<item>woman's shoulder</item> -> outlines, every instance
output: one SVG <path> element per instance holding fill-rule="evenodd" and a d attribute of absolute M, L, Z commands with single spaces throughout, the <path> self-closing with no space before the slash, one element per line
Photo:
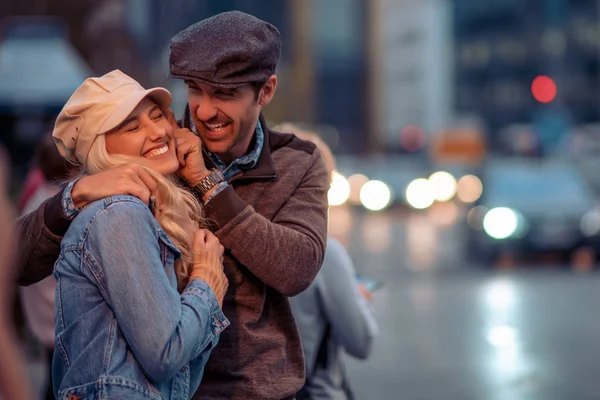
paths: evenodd
<path fill-rule="evenodd" d="M 136 197 L 129 195 L 119 195 L 104 198 L 91 203 L 81 210 L 76 219 L 82 217 L 94 217 L 100 214 L 106 214 L 112 216 L 117 215 L 121 215 L 125 216 L 131 214 L 138 216 L 145 215 L 152 217 L 152 213 L 149 207 L 142 201 Z"/>
<path fill-rule="evenodd" d="M 72 223 L 69 232 L 78 236 L 83 234 L 87 235 L 94 230 L 111 230 L 114 234 L 118 234 L 129 229 L 134 225 L 145 224 L 150 224 L 158 228 L 158 224 L 148 206 L 138 198 L 128 195 L 121 195 L 117 196 L 111 196 L 91 203 L 82 209 Z"/>

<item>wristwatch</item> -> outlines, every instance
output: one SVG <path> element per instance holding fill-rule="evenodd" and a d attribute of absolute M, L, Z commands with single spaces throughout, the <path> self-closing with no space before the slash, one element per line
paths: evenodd
<path fill-rule="evenodd" d="M 222 171 L 218 169 L 212 169 L 210 174 L 204 178 L 197 184 L 192 188 L 201 198 L 212 188 L 221 182 L 226 181 Z"/>

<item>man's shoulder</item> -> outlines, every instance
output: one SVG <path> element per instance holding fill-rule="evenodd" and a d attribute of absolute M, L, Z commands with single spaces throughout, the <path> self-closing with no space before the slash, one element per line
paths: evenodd
<path fill-rule="evenodd" d="M 269 141 L 271 152 L 275 152 L 280 150 L 287 151 L 296 152 L 299 154 L 305 154 L 306 156 L 311 157 L 315 154 L 317 149 L 316 145 L 312 142 L 301 139 L 291 133 L 284 133 L 270 130 L 268 131 L 269 137 Z"/>

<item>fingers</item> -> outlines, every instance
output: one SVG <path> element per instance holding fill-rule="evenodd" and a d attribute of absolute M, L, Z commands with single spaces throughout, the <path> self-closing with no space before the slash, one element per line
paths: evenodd
<path fill-rule="evenodd" d="M 162 199 L 160 195 L 156 181 L 152 178 L 148 172 L 143 169 L 139 169 L 138 173 L 137 171 L 138 176 L 142 182 L 147 188 L 151 196 L 154 196 L 158 204 L 162 204 Z"/>
<path fill-rule="evenodd" d="M 134 174 L 124 179 L 125 191 L 129 194 L 138 198 L 148 205 L 150 202 L 150 191 L 138 175 Z"/>
<path fill-rule="evenodd" d="M 194 248 L 196 249 L 200 249 L 205 247 L 206 235 L 206 230 L 202 229 L 200 229 L 196 231 L 194 239 Z"/>
<path fill-rule="evenodd" d="M 183 138 L 179 135 L 176 134 L 176 144 L 177 142 L 176 149 L 177 157 L 181 168 L 185 167 L 185 160 L 186 156 L 190 151 L 190 144 Z"/>

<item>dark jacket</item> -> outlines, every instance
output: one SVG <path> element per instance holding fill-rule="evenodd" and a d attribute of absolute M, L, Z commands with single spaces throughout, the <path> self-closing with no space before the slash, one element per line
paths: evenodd
<path fill-rule="evenodd" d="M 314 279 L 323 261 L 327 232 L 327 210 L 328 173 L 316 145 L 289 134 L 282 134 L 268 129 L 262 115 L 261 122 L 265 135 L 264 146 L 256 166 L 237 175 L 229 181 L 230 186 L 222 191 L 207 204 L 205 211 L 208 218 L 216 222 L 215 234 L 226 249 L 224 265 L 230 284 L 224 301 L 223 312 L 232 324 L 223 333 L 206 366 L 204 378 L 196 397 L 204 399 L 280 399 L 293 395 L 304 383 L 304 364 L 301 343 L 288 298 L 306 289 Z M 24 285 L 36 282 L 51 274 L 54 262 L 58 258 L 60 242 L 70 223 L 63 215 L 60 193 L 40 206 L 38 210 L 18 220 L 20 283 Z M 204 157 L 208 167 L 212 167 L 210 160 Z"/>

